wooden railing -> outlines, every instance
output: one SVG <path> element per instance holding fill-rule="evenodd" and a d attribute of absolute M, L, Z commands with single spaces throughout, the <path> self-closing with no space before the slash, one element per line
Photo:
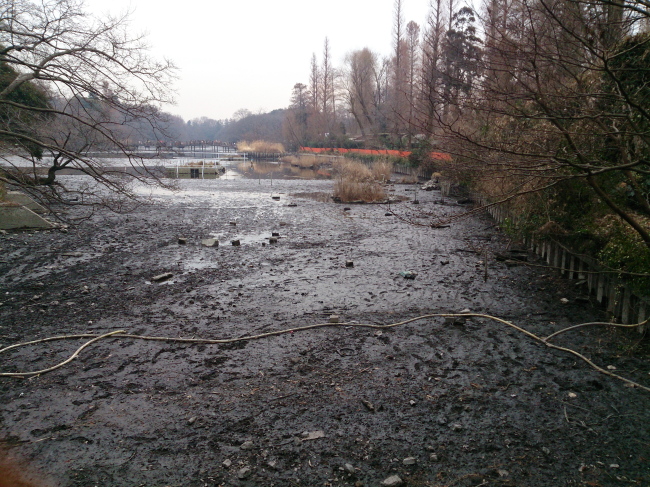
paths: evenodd
<path fill-rule="evenodd" d="M 615 319 L 624 324 L 640 323 L 647 319 L 650 312 L 650 296 L 633 292 L 624 275 L 605 268 L 592 257 L 575 252 L 558 240 L 546 237 L 528 238 L 526 244 L 551 267 L 555 269 L 563 276 L 569 279 L 578 280 L 585 290 L 597 300 Z M 508 207 L 508 203 L 490 204 L 485 197 L 474 194 L 473 199 L 482 205 L 486 206 L 487 210 L 497 223 L 502 224 L 508 220 L 508 224 L 516 224 L 516 219 Z M 639 327 L 639 332 L 644 332 L 644 327 Z"/>

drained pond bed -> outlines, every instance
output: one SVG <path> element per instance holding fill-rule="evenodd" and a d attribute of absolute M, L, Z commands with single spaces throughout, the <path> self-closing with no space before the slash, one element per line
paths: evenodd
<path fill-rule="evenodd" d="M 419 205 L 412 204 L 414 186 L 396 185 L 392 194 L 409 199 L 393 205 L 341 205 L 313 195 L 332 194 L 332 180 L 179 180 L 180 193 L 156 192 L 148 204 L 125 216 L 101 212 L 65 233 L 58 230 L 0 234 L 0 346 L 63 335 L 99 335 L 120 330 L 132 335 L 237 340 L 218 344 L 143 340 L 114 335 L 93 343 L 68 364 L 50 372 L 24 379 L 0 377 L 0 438 L 8 455 L 22 460 L 44 486 L 207 486 L 377 486 L 381 485 L 460 486 L 650 485 L 650 393 L 598 372 L 574 355 L 550 348 L 508 325 L 483 317 L 457 318 L 428 317 L 390 328 L 356 326 L 394 324 L 424 315 L 465 312 L 498 317 L 541 337 L 578 323 L 606 320 L 603 311 L 581 296 L 579 288 L 550 270 L 498 261 L 510 243 L 487 215 L 477 215 L 437 229 L 425 225 L 432 217 L 441 221 L 467 210 L 435 192 L 418 192 Z M 581 353 L 600 366 L 644 385 L 650 384 L 647 343 L 635 332 L 624 333 L 607 327 L 589 327 L 562 334 L 553 342 Z M 88 338 L 38 343 L 1 353 L 1 372 L 37 371 L 65 361 Z M 276 334 L 249 341 L 247 337 L 318 324 L 334 325 Z M 201 245 L 205 239 L 219 240 L 218 246 Z"/>

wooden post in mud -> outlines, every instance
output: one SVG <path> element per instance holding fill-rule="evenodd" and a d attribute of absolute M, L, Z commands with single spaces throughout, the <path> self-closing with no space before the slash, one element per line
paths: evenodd
<path fill-rule="evenodd" d="M 598 274 L 597 293 L 597 294 L 596 298 L 598 303 L 602 304 L 604 295 L 605 287 L 606 289 L 606 279 L 605 275 L 601 273 L 602 274 Z"/>
<path fill-rule="evenodd" d="M 609 284 L 608 295 L 607 311 L 613 314 L 615 314 L 617 304 L 618 284 L 615 279 L 611 279 Z"/>
<path fill-rule="evenodd" d="M 647 304 L 644 300 L 640 300 L 637 321 L 639 323 L 645 321 L 647 314 Z M 639 332 L 643 334 L 645 331 L 647 327 L 647 325 L 645 325 L 638 328 Z"/>
<path fill-rule="evenodd" d="M 621 305 L 622 306 L 621 313 L 621 322 L 624 324 L 629 324 L 629 322 L 631 299 L 629 288 L 626 285 L 623 290 L 623 299 Z"/>

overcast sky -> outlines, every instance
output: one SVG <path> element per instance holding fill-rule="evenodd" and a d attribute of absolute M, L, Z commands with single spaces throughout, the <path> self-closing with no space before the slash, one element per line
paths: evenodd
<path fill-rule="evenodd" d="M 172 4 L 158 0 L 86 0 L 88 9 L 97 13 L 121 13 L 131 9 L 132 26 L 135 32 L 147 32 L 154 56 L 171 58 L 179 68 L 180 79 L 177 84 L 176 106 L 166 107 L 167 111 L 181 116 L 186 120 L 202 116 L 218 119 L 229 118 L 240 108 L 255 112 L 287 107 L 294 83 L 307 83 L 312 52 L 321 63 L 324 40 L 328 37 L 335 66 L 341 66 L 346 53 L 366 46 L 384 56 L 390 53 L 395 0 L 330 0 L 317 2 L 308 0 L 181 0 Z M 402 0 L 405 24 L 412 19 L 422 27 L 425 23 L 429 0 Z"/>

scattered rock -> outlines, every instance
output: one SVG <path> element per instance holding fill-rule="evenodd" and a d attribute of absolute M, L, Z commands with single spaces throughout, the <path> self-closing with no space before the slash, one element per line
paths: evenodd
<path fill-rule="evenodd" d="M 375 410 L 375 408 L 373 404 L 369 401 L 362 399 L 361 401 L 362 403 L 369 411 L 374 412 Z"/>
<path fill-rule="evenodd" d="M 577 394 L 572 392 L 569 392 L 568 395 L 569 398 L 577 398 Z"/>
<path fill-rule="evenodd" d="M 270 238 L 269 239 L 269 244 L 277 244 L 278 240 L 278 238 L 276 237 L 272 237 Z"/>
<path fill-rule="evenodd" d="M 280 235 L 280 233 L 278 232 L 272 232 L 272 237 L 279 237 Z"/>
<path fill-rule="evenodd" d="M 436 461 L 437 463 L 438 459 L 439 459 L 437 454 L 435 453 L 431 453 L 429 459 L 432 461 Z"/>
<path fill-rule="evenodd" d="M 400 275 L 406 279 L 415 279 L 418 274 L 417 272 L 409 271 L 404 271 L 400 272 Z"/>
<path fill-rule="evenodd" d="M 451 426 L 452 431 L 461 431 L 463 428 L 462 424 L 456 423 Z"/>
<path fill-rule="evenodd" d="M 220 245 L 219 244 L 218 240 L 212 238 L 208 239 L 204 239 L 200 242 L 203 246 L 212 248 L 213 247 L 217 247 Z"/>
<path fill-rule="evenodd" d="M 196 417 L 192 417 L 188 419 L 188 424 L 192 425 L 193 424 L 196 422 L 197 418 Z"/>
<path fill-rule="evenodd" d="M 428 181 L 422 185 L 421 189 L 425 191 L 440 190 L 440 185 L 437 181 L 433 180 L 429 180 L 431 181 Z"/>
<path fill-rule="evenodd" d="M 272 196 L 272 199 L 278 201 L 280 200 L 280 196 Z"/>
<path fill-rule="evenodd" d="M 560 301 L 562 304 L 568 304 L 569 302 L 570 301 L 566 298 L 561 298 Z"/>
<path fill-rule="evenodd" d="M 171 272 L 167 272 L 153 277 L 150 279 L 154 282 L 162 282 L 167 280 L 173 277 L 173 275 Z"/>
<path fill-rule="evenodd" d="M 442 265 L 447 265 L 449 264 L 449 260 L 441 260 L 440 263 Z"/>
<path fill-rule="evenodd" d="M 397 475 L 393 475 L 383 480 L 385 481 L 382 481 L 381 485 L 389 487 L 398 486 L 404 485 L 403 484 L 403 480 Z"/>
<path fill-rule="evenodd" d="M 385 215 L 386 216 L 392 216 L 394 215 L 390 212 L 386 212 Z"/>
<path fill-rule="evenodd" d="M 232 461 L 230 459 L 226 459 L 222 462 L 222 466 L 225 468 L 229 468 L 232 465 Z"/>
<path fill-rule="evenodd" d="M 235 221 L 231 221 L 228 223 L 232 226 L 236 226 L 237 224 L 237 222 Z"/>
<path fill-rule="evenodd" d="M 414 457 L 408 457 L 404 459 L 403 458 L 402 464 L 408 466 L 414 465 L 417 463 L 417 459 Z"/>
<path fill-rule="evenodd" d="M 609 370 L 617 370 L 617 368 L 616 367 L 612 365 L 608 365 L 607 368 Z"/>
<path fill-rule="evenodd" d="M 248 450 L 252 449 L 254 445 L 252 441 L 248 440 L 250 441 L 246 441 L 240 445 L 240 449 L 243 450 Z"/>
<path fill-rule="evenodd" d="M 617 469 L 621 467 L 620 466 L 619 464 L 610 464 L 609 467 L 613 469 Z"/>
<path fill-rule="evenodd" d="M 338 315 L 330 315 L 329 319 L 329 323 L 340 323 L 340 316 Z"/>
<path fill-rule="evenodd" d="M 343 211 L 349 211 L 352 209 L 349 207 L 345 207 L 344 206 Z"/>
<path fill-rule="evenodd" d="M 409 403 L 410 406 L 413 407 L 418 403 L 414 400 L 410 400 Z"/>
<path fill-rule="evenodd" d="M 231 242 L 232 246 L 239 246 L 241 245 L 240 240 L 232 240 Z"/>
<path fill-rule="evenodd" d="M 354 265 L 353 261 L 347 260 L 345 266 L 349 268 L 355 267 L 354 266 Z"/>
<path fill-rule="evenodd" d="M 179 237 L 178 240 L 178 244 L 183 245 L 187 244 L 187 238 L 181 237 Z"/>
<path fill-rule="evenodd" d="M 237 471 L 237 477 L 241 480 L 243 480 L 251 476 L 253 470 L 249 467 L 244 467 Z"/>
<path fill-rule="evenodd" d="M 290 203 L 286 206 L 291 207 L 296 207 L 299 206 L 295 203 Z"/>
<path fill-rule="evenodd" d="M 302 441 L 315 440 L 315 439 L 324 438 L 325 436 L 324 431 L 320 430 L 317 431 L 307 432 L 302 433 L 303 438 Z"/>
<path fill-rule="evenodd" d="M 344 470 L 349 473 L 351 474 L 355 474 L 355 471 L 354 466 L 348 463 L 347 462 L 344 466 Z"/>
<path fill-rule="evenodd" d="M 501 470 L 497 470 L 499 477 L 507 477 L 509 476 L 509 472 L 507 470 L 503 470 L 499 469 Z"/>

